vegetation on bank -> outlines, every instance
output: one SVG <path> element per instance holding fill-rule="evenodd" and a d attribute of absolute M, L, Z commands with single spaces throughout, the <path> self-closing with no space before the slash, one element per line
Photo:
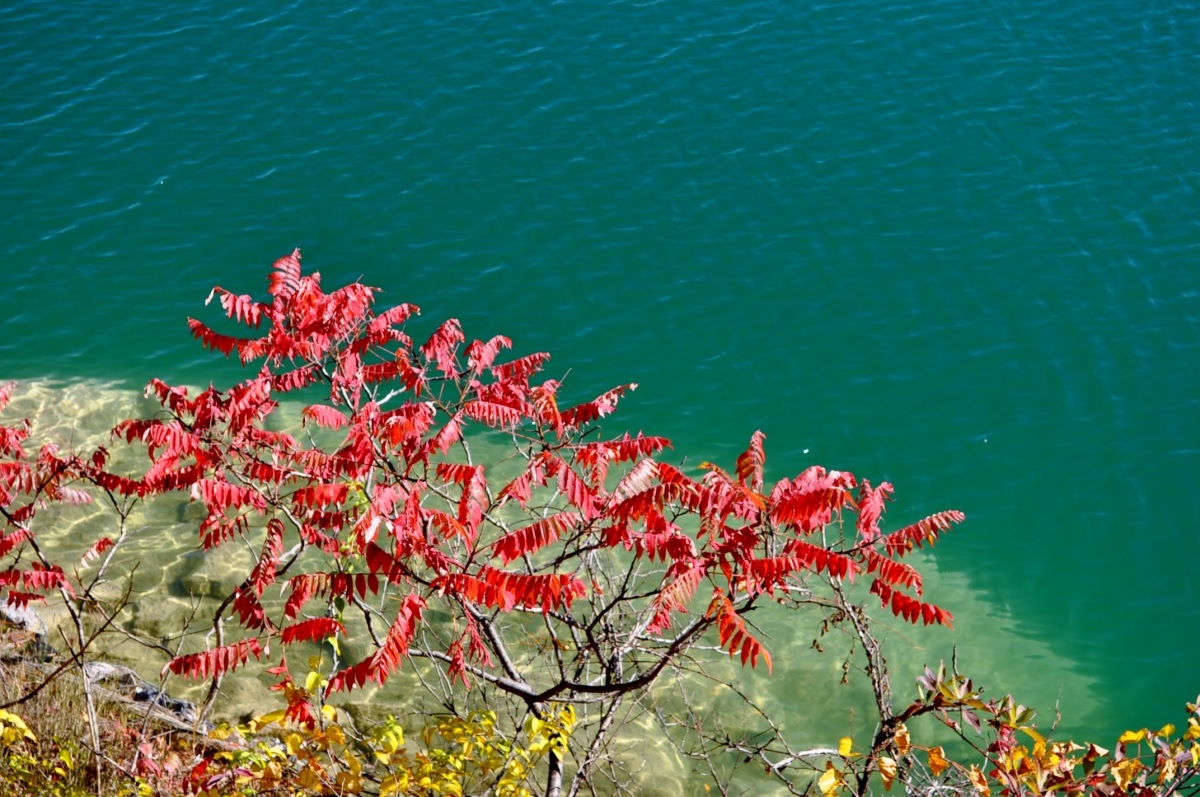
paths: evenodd
<path fill-rule="evenodd" d="M 475 795 L 676 793 L 630 746 L 658 733 L 705 791 L 852 794 L 896 790 L 911 793 L 1163 795 L 1200 789 L 1200 721 L 1192 704 L 1184 726 L 1127 732 L 1107 748 L 1058 740 L 1013 698 L 989 699 L 953 666 L 929 669 L 897 695 L 873 619 L 881 610 L 907 623 L 951 626 L 952 614 L 926 596 L 920 571 L 907 556 L 965 519 L 950 509 L 886 531 L 882 521 L 894 488 L 815 465 L 770 484 L 764 434 L 755 432 L 735 462 L 687 468 L 668 462 L 669 440 L 645 434 L 610 436 L 601 428 L 633 383 L 574 404 L 560 380 L 543 378 L 547 353 L 503 359 L 513 342 L 502 336 L 469 342 L 453 318 L 435 327 L 420 346 L 408 334 L 417 307 L 405 303 L 376 313 L 375 290 L 357 282 L 326 294 L 316 273 L 304 274 L 298 251 L 273 264 L 265 301 L 215 288 L 229 332 L 192 318 L 188 326 L 206 348 L 241 359 L 251 376 L 226 390 L 187 391 L 154 378 L 146 389 L 161 411 L 117 423 L 110 446 L 142 452 L 138 467 L 117 466 L 111 448 L 27 450 L 32 421 L 4 419 L 0 426 L 0 593 L 9 608 L 36 607 L 51 596 L 65 612 L 54 662 L 43 668 L 17 653 L 6 666 L 0 712 L 0 788 L 15 794 L 282 794 Z M 718 656 L 770 672 L 773 656 L 754 619 L 766 611 L 789 611 L 812 631 L 814 654 L 839 655 L 844 680 L 863 679 L 873 696 L 873 731 L 806 750 L 794 746 L 767 706 L 737 683 L 720 684 L 721 698 L 741 704 L 736 720 L 695 687 Z M 213 611 L 162 640 L 141 639 L 127 626 L 133 580 L 118 554 L 140 533 L 131 520 L 139 503 L 164 495 L 185 496 L 200 509 L 193 528 L 204 556 L 241 545 L 253 556 Z M 170 656 L 145 706 L 106 699 L 87 666 L 112 637 L 135 641 Z M 95 502 L 111 511 L 111 524 L 68 560 L 52 557 L 38 539 L 47 507 Z M 213 706 L 228 673 L 248 667 L 271 679 L 279 708 L 234 727 L 210 724 Z M 403 678 L 425 699 L 425 709 L 402 717 L 348 712 L 348 699 Z M 172 676 L 204 682 L 207 695 L 186 722 L 161 716 L 161 686 Z M 284 396 L 303 402 L 300 425 L 288 426 L 277 413 Z M 940 743 L 917 718 L 934 718 L 960 743 Z M 0 387 L 0 411 L 12 394 Z"/>

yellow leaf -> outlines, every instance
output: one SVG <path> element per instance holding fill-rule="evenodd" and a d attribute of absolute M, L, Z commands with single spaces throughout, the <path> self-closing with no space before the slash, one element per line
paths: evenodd
<path fill-rule="evenodd" d="M 1030 736 L 1035 741 L 1034 750 L 1034 757 L 1040 757 L 1045 753 L 1046 739 L 1036 731 L 1029 727 L 1021 727 L 1020 730 Z"/>
<path fill-rule="evenodd" d="M 315 790 L 321 788 L 321 782 L 318 773 L 314 771 L 311 765 L 305 767 L 296 778 L 296 782 L 301 788 Z"/>
<path fill-rule="evenodd" d="M 933 776 L 937 777 L 949 767 L 949 762 L 945 759 L 943 749 L 940 745 L 928 750 L 928 762 L 930 770 Z"/>
<path fill-rule="evenodd" d="M 380 797 L 391 797 L 391 795 L 399 794 L 408 787 L 409 777 L 407 771 L 403 771 L 389 776 L 380 784 L 379 791 Z"/>
<path fill-rule="evenodd" d="M 545 722 L 537 717 L 531 714 L 526 726 L 526 733 L 531 737 L 536 737 L 541 736 L 544 732 Z"/>
<path fill-rule="evenodd" d="M 1141 761 L 1135 759 L 1125 759 L 1111 766 L 1114 778 L 1119 786 L 1122 790 L 1126 789 L 1133 777 L 1139 772 L 1142 767 Z"/>
<path fill-rule="evenodd" d="M 252 719 L 249 724 L 252 731 L 257 732 L 264 727 L 276 722 L 280 722 L 285 718 L 286 714 L 285 710 L 281 709 L 263 715 L 259 717 Z"/>
<path fill-rule="evenodd" d="M 968 776 L 975 790 L 983 797 L 989 797 L 990 793 L 990 788 L 983 773 L 977 767 L 972 766 L 968 772 Z"/>
<path fill-rule="evenodd" d="M 210 739 L 223 740 L 229 739 L 233 735 L 234 729 L 226 723 L 223 722 L 211 730 L 208 735 Z"/>
<path fill-rule="evenodd" d="M 889 757 L 881 757 L 877 760 L 877 764 L 880 774 L 883 779 L 885 791 L 889 791 L 893 784 L 897 776 L 898 772 L 897 762 L 893 759 Z"/>
<path fill-rule="evenodd" d="M 1157 734 L 1159 736 L 1169 736 L 1174 734 L 1176 729 L 1173 724 L 1168 723 L 1159 730 Z"/>
<path fill-rule="evenodd" d="M 897 751 L 901 755 L 907 755 L 911 747 L 911 738 L 908 730 L 904 724 L 901 723 L 897 725 L 893 738 Z"/>
<path fill-rule="evenodd" d="M 1122 744 L 1129 743 L 1139 743 L 1145 739 L 1147 735 L 1147 729 L 1143 729 L 1136 732 L 1132 731 L 1126 731 L 1119 737 L 1118 742 Z"/>
<path fill-rule="evenodd" d="M 336 725 L 331 725 L 326 731 L 326 736 L 331 744 L 345 745 L 345 736 L 340 726 Z M 325 705 L 322 712 L 328 719 L 332 721 L 336 713 L 332 706 Z M 324 709 L 330 709 L 330 711 L 324 711 Z"/>
<path fill-rule="evenodd" d="M 840 771 L 835 768 L 832 762 L 827 762 L 827 769 L 821 776 L 817 782 L 823 796 L 827 797 L 835 792 L 838 788 L 843 783 Z"/>
<path fill-rule="evenodd" d="M 848 758 L 855 754 L 852 753 L 852 746 L 853 742 L 851 737 L 847 736 L 840 739 L 838 747 L 838 754 L 843 758 Z"/>
<path fill-rule="evenodd" d="M 320 687 L 322 678 L 320 673 L 316 671 L 310 671 L 306 677 L 304 689 L 312 694 Z"/>
<path fill-rule="evenodd" d="M 303 741 L 301 737 L 298 733 L 291 733 L 286 738 L 285 743 L 288 750 L 289 754 L 294 756 L 298 754 L 303 745 Z"/>

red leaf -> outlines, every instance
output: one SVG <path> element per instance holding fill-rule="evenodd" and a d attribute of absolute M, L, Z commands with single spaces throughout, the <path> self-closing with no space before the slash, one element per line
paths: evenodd
<path fill-rule="evenodd" d="M 790 556 L 772 557 L 751 560 L 746 565 L 746 573 L 749 581 L 748 590 L 753 593 L 764 592 L 772 595 L 775 587 L 784 585 L 789 577 L 796 572 L 810 568 L 810 561 L 801 556 L 791 555 Z M 823 558 L 825 563 L 829 562 L 827 558 Z"/>
<path fill-rule="evenodd" d="M 580 521 L 580 514 L 573 512 L 563 512 L 548 517 L 511 532 L 499 538 L 493 545 L 495 554 L 501 557 L 506 564 L 526 554 L 533 553 L 558 539 Z"/>
<path fill-rule="evenodd" d="M 468 368 L 476 372 L 491 367 L 496 357 L 501 349 L 511 349 L 512 341 L 504 336 L 496 335 L 486 343 L 477 340 L 472 342 L 467 348 L 466 353 L 468 360 Z"/>
<path fill-rule="evenodd" d="M 693 597 L 700 582 L 706 572 L 706 568 L 701 560 L 693 560 L 682 564 L 678 571 L 673 566 L 664 578 L 664 584 L 652 600 L 656 612 L 647 628 L 647 633 L 658 634 L 671 626 L 672 613 L 686 613 L 688 605 Z"/>
<path fill-rule="evenodd" d="M 619 386 L 608 391 L 592 401 L 574 407 L 561 413 L 561 419 L 564 426 L 569 427 L 580 427 L 614 411 L 620 398 L 628 391 L 634 391 L 637 387 L 636 382 L 625 385 Z"/>
<path fill-rule="evenodd" d="M 512 603 L 529 608 L 540 607 L 544 613 L 565 606 L 569 608 L 575 598 L 582 597 L 586 594 L 586 588 L 577 578 L 568 574 L 554 574 L 530 575 L 503 571 L 484 565 L 479 572 L 480 577 L 487 588 L 498 590 L 508 600 L 510 595 Z M 509 603 L 504 608 L 511 609 L 513 604 Z"/>
<path fill-rule="evenodd" d="M 493 366 L 491 370 L 494 376 L 503 381 L 526 379 L 533 374 L 541 370 L 543 365 L 550 357 L 549 353 L 539 352 L 525 356 L 504 364 Z"/>
<path fill-rule="evenodd" d="M 420 313 L 420 309 L 415 305 L 404 303 L 392 307 L 374 317 L 369 324 L 369 331 L 377 332 L 386 328 L 401 325 L 410 317 Z"/>
<path fill-rule="evenodd" d="M 462 413 L 491 427 L 499 429 L 510 429 L 518 425 L 528 413 L 524 407 L 515 407 L 500 403 L 477 400 L 465 403 L 462 407 Z"/>
<path fill-rule="evenodd" d="M 252 488 L 212 479 L 202 479 L 192 484 L 191 495 L 193 499 L 203 501 L 211 513 L 217 513 L 228 509 L 249 506 L 260 511 L 265 511 L 266 503 L 262 495 Z"/>
<path fill-rule="evenodd" d="M 415 394 L 418 395 L 427 389 L 428 385 L 424 369 L 416 366 L 412 363 L 408 352 L 399 348 L 394 354 L 399 376 L 404 385 Z"/>
<path fill-rule="evenodd" d="M 22 543 L 28 540 L 31 535 L 27 528 L 19 528 L 11 532 L 0 537 L 0 557 L 5 556 Z"/>
<path fill-rule="evenodd" d="M 880 555 L 872 550 L 868 549 L 863 551 L 863 555 L 866 562 L 867 572 L 877 573 L 879 579 L 893 586 L 903 586 L 913 590 L 919 596 L 922 592 L 922 580 L 918 570 L 904 563 L 895 561 Z"/>
<path fill-rule="evenodd" d="M 267 587 L 274 583 L 276 578 L 276 565 L 283 552 L 283 538 L 285 531 L 282 521 L 277 518 L 272 518 L 267 523 L 266 534 L 260 554 L 247 580 L 247 584 L 253 591 L 255 595 L 261 597 Z"/>
<path fill-rule="evenodd" d="M 819 486 L 812 488 L 804 488 L 788 491 L 782 499 L 775 503 L 771 511 L 771 520 L 775 523 L 794 523 L 803 532 L 811 532 L 824 526 L 830 522 L 834 511 L 841 508 L 847 500 L 847 492 L 840 486 Z"/>
<path fill-rule="evenodd" d="M 724 593 L 716 589 L 707 616 L 715 618 L 721 647 L 727 650 L 731 656 L 739 655 L 743 666 L 748 662 L 755 668 L 760 655 L 764 660 L 770 673 L 772 664 L 769 653 L 755 637 L 747 631 L 744 621 Z"/>
<path fill-rule="evenodd" d="M 26 589 L 44 592 L 55 589 L 61 589 L 74 596 L 75 592 L 70 582 L 61 568 L 55 565 L 48 566 L 35 562 L 30 569 L 21 572 L 21 579 Z"/>
<path fill-rule="evenodd" d="M 146 491 L 146 486 L 138 481 L 103 471 L 91 473 L 90 477 L 95 484 L 103 489 L 118 493 L 122 495 L 144 495 Z"/>
<path fill-rule="evenodd" d="M 298 488 L 291 496 L 295 506 L 317 508 L 340 504 L 346 500 L 349 490 L 348 485 L 344 483 L 336 483 L 332 484 L 319 484 Z"/>
<path fill-rule="evenodd" d="M 952 627 L 952 614 L 932 604 L 922 602 L 888 586 L 878 578 L 873 580 L 869 591 L 877 595 L 885 607 L 890 607 L 895 616 L 902 617 L 910 623 L 915 624 L 921 620 L 926 626 L 935 623 Z"/>
<path fill-rule="evenodd" d="M 825 571 L 831 576 L 838 578 L 844 578 L 855 575 L 860 569 L 851 558 L 844 554 L 828 550 L 798 539 L 788 543 L 784 550 L 785 555 L 798 558 L 809 568 L 816 572 Z"/>
<path fill-rule="evenodd" d="M 480 466 L 446 463 L 437 463 L 436 472 L 439 478 L 459 484 L 462 490 L 459 505 L 458 519 L 467 529 L 473 541 L 488 502 L 486 478 L 484 468 Z"/>
<path fill-rule="evenodd" d="M 613 492 L 613 497 L 622 501 L 628 500 L 637 494 L 648 490 L 653 484 L 658 475 L 658 463 L 653 460 L 646 459 L 637 463 L 619 482 Z"/>
<path fill-rule="evenodd" d="M 372 681 L 382 685 L 390 674 L 400 666 L 420 622 L 425 603 L 423 598 L 410 593 L 405 598 L 396 618 L 393 622 L 383 646 L 372 656 L 360 663 L 334 674 L 330 680 L 329 691 L 351 690 Z"/>
<path fill-rule="evenodd" d="M 649 457 L 670 446 L 670 441 L 663 437 L 648 437 L 639 433 L 636 438 L 626 434 L 621 438 L 613 440 L 586 444 L 575 449 L 576 458 L 590 471 L 593 484 L 603 485 L 607 474 L 608 466 L 612 463 L 631 461 L 644 457 Z M 642 466 L 640 461 L 635 467 Z"/>
<path fill-rule="evenodd" d="M 194 337 L 200 340 L 206 348 L 218 351 L 228 357 L 240 342 L 237 338 L 217 333 L 201 322 L 195 319 L 189 318 L 188 323 Z"/>
<path fill-rule="evenodd" d="M 761 431 L 755 431 L 752 436 L 747 450 L 739 456 L 736 462 L 736 474 L 740 483 L 745 484 L 749 481 L 749 485 L 753 490 L 761 491 L 763 487 L 763 478 L 765 462 L 765 454 L 763 443 L 765 436 Z"/>
<path fill-rule="evenodd" d="M 277 259 L 272 267 L 274 272 L 268 276 L 268 292 L 272 295 L 284 300 L 292 298 L 298 289 L 301 277 L 300 251 L 298 247 L 290 255 Z"/>
<path fill-rule="evenodd" d="M 871 542 L 879 537 L 880 533 L 878 522 L 882 515 L 887 501 L 894 489 L 890 483 L 886 482 L 881 483 L 877 488 L 872 488 L 869 481 L 863 480 L 859 492 L 859 507 L 856 525 L 860 538 L 864 542 Z"/>
<path fill-rule="evenodd" d="M 363 366 L 361 370 L 361 377 L 364 384 L 373 385 L 392 379 L 398 378 L 401 369 L 400 364 L 394 361 L 385 361 L 387 362 L 368 364 Z"/>
<path fill-rule="evenodd" d="M 256 303 L 250 295 L 236 295 L 219 287 L 214 287 L 205 303 L 207 305 L 215 295 L 219 295 L 221 304 L 228 317 L 248 326 L 259 327 L 263 311 L 270 308 Z"/>
<path fill-rule="evenodd" d="M 109 537 L 102 537 L 87 550 L 81 558 L 80 563 L 81 567 L 86 567 L 93 561 L 114 545 L 116 543 Z"/>
<path fill-rule="evenodd" d="M 309 573 L 295 576 L 287 580 L 286 584 L 292 591 L 285 603 L 284 616 L 289 619 L 295 618 L 304 604 L 317 595 L 326 592 L 329 586 L 329 573 Z"/>
<path fill-rule="evenodd" d="M 498 505 L 502 505 L 510 498 L 516 499 L 521 506 L 525 507 L 532 496 L 532 486 L 546 486 L 545 455 L 531 459 L 525 471 L 502 489 L 497 498 Z"/>
<path fill-rule="evenodd" d="M 425 461 L 435 452 L 443 455 L 449 451 L 451 447 L 462 438 L 462 417 L 461 413 L 455 413 L 437 433 L 426 442 L 419 454 L 414 457 L 417 461 Z"/>
<path fill-rule="evenodd" d="M 176 657 L 168 662 L 161 675 L 165 676 L 167 670 L 186 677 L 201 679 L 219 676 L 242 665 L 253 655 L 256 659 L 261 657 L 262 649 L 257 638 L 248 638 L 229 645 L 222 646 L 203 652 Z"/>
<path fill-rule="evenodd" d="M 448 319 L 434 332 L 426 343 L 419 348 L 425 358 L 434 362 L 443 373 L 449 376 L 457 376 L 458 345 L 465 341 L 460 324 L 457 319 Z"/>
<path fill-rule="evenodd" d="M 45 601 L 46 597 L 40 594 L 15 591 L 9 590 L 5 596 L 5 602 L 10 605 L 17 608 L 23 609 L 27 608 L 30 602 L 39 601 Z"/>
<path fill-rule="evenodd" d="M 949 528 L 955 523 L 959 523 L 965 520 L 965 514 L 956 510 L 949 510 L 934 514 L 883 537 L 885 549 L 889 556 L 902 556 L 926 542 L 932 544 L 941 533 Z"/>
<path fill-rule="evenodd" d="M 303 418 L 311 420 L 323 428 L 335 430 L 340 429 L 347 425 L 349 420 L 344 413 L 333 407 L 326 405 L 317 404 L 304 407 L 301 411 Z"/>
<path fill-rule="evenodd" d="M 302 621 L 282 629 L 281 640 L 284 644 L 292 644 L 296 642 L 311 642 L 316 643 L 345 632 L 344 626 L 334 618 L 320 617 Z"/>
<path fill-rule="evenodd" d="M 558 476 L 559 487 L 569 504 L 578 508 L 585 520 L 591 520 L 598 516 L 596 491 L 585 482 L 573 469 L 557 460 L 554 461 L 559 463 L 557 476 Z"/>
<path fill-rule="evenodd" d="M 246 628 L 254 630 L 260 630 L 274 627 L 266 614 L 266 610 L 252 590 L 242 586 L 237 588 L 232 606 Z"/>
<path fill-rule="evenodd" d="M 287 372 L 271 375 L 271 382 L 272 390 L 280 392 L 290 392 L 301 389 L 317 382 L 320 378 L 321 371 L 314 365 L 306 365 Z"/>
<path fill-rule="evenodd" d="M 439 575 L 430 584 L 431 588 L 443 595 L 448 594 L 458 599 L 478 605 L 498 608 L 507 611 L 512 609 L 516 604 L 516 597 L 505 585 L 503 581 L 498 584 L 492 583 L 468 574 L 460 573 Z M 485 572 L 499 572 L 487 568 Z"/>
<path fill-rule="evenodd" d="M 695 498 L 692 482 L 681 482 L 672 480 L 655 484 L 634 494 L 612 507 L 609 514 L 624 520 L 635 520 L 647 517 L 653 512 L 662 512 L 668 504 L 690 502 Z M 658 476 L 662 478 L 667 467 L 662 463 L 656 463 Z"/>

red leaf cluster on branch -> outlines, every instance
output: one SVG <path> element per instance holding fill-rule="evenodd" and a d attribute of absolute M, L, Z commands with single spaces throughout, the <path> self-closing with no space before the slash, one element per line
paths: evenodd
<path fill-rule="evenodd" d="M 920 600 L 921 576 L 899 558 L 964 519 L 960 512 L 942 512 L 885 536 L 878 528 L 892 485 L 859 484 L 853 474 L 814 466 L 769 485 L 764 433 L 756 431 L 730 473 L 707 463 L 695 476 L 659 459 L 670 441 L 649 435 L 605 437 L 598 426 L 636 385 L 620 385 L 572 406 L 561 406 L 565 386 L 552 378 L 535 382 L 550 357 L 538 351 L 502 361 L 514 342 L 500 335 L 469 341 L 457 320 L 445 320 L 418 346 L 404 328 L 420 311 L 410 303 L 375 312 L 376 290 L 357 282 L 326 294 L 316 273 L 304 274 L 298 250 L 273 264 L 264 301 L 215 287 L 229 332 L 189 318 L 190 330 L 203 345 L 255 367 L 253 374 L 228 390 L 207 389 L 196 396 L 155 379 L 146 389 L 163 407 L 159 416 L 119 423 L 113 435 L 144 448 L 151 464 L 140 477 L 109 473 L 102 461 L 43 455 L 31 463 L 22 448 L 26 426 L 0 426 L 0 498 L 5 526 L 0 555 L 21 547 L 39 501 L 76 499 L 68 483 L 81 480 L 118 496 L 184 492 L 206 510 L 197 530 L 205 550 L 242 539 L 261 551 L 244 581 L 221 607 L 241 620 L 241 639 L 171 660 L 171 672 L 212 679 L 264 653 L 275 635 L 285 644 L 314 643 L 346 633 L 337 612 L 367 604 L 395 606 L 390 624 L 368 656 L 330 675 L 329 690 L 346 690 L 384 680 L 404 663 L 434 601 L 450 612 L 457 637 L 440 627 L 423 653 L 447 664 L 452 680 L 505 661 L 489 623 L 501 612 L 539 612 L 585 640 L 618 607 L 631 612 L 636 647 L 663 657 L 677 655 L 685 642 L 713 628 L 722 649 L 752 666 L 771 657 L 744 617 L 762 598 L 801 595 L 811 580 L 841 581 L 872 573 L 872 590 L 891 611 L 911 622 L 950 624 L 950 613 Z M 59 570 L 9 570 L 0 586 L 10 603 L 66 585 Z M 519 467 L 472 459 L 472 432 L 510 439 Z M 292 393 L 304 430 L 280 431 L 279 409 Z M 287 597 L 282 609 L 268 610 L 259 599 L 279 581 Z M 625 569 L 608 582 L 595 561 L 602 554 Z M 707 608 L 693 604 L 701 583 L 713 589 Z M 318 599 L 321 611 L 309 618 L 301 615 Z M 857 523 L 842 524 L 847 512 L 857 512 Z M 12 391 L 0 388 L 0 410 Z"/>

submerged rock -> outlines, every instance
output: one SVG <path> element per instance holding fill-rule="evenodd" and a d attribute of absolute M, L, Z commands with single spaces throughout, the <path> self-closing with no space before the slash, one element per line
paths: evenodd
<path fill-rule="evenodd" d="M 160 719 L 169 719 L 177 726 L 197 729 L 203 732 L 211 728 L 208 722 L 198 723 L 198 707 L 189 701 L 171 697 L 155 685 L 145 680 L 131 668 L 103 661 L 88 661 L 82 666 L 86 681 L 105 690 L 107 698 L 137 703 L 151 703 L 159 710 Z M 21 661 L 36 666 L 45 667 L 59 657 L 58 651 L 46 641 L 46 624 L 36 611 L 27 607 L 18 607 L 3 603 L 0 607 L 0 626 L 6 626 L 7 633 L 0 635 L 0 657 L 8 661 Z"/>

